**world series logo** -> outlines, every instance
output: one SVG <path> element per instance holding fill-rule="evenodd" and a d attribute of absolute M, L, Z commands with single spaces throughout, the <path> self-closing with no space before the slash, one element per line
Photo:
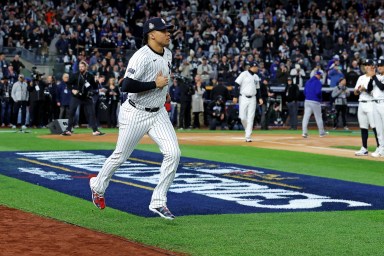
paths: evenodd
<path fill-rule="evenodd" d="M 261 168 L 201 160 L 202 159 L 182 158 L 173 183 L 168 194 L 168 204 L 177 211 L 177 215 L 273 212 L 347 210 L 364 209 L 368 210 L 384 208 L 384 202 L 375 196 L 379 193 L 384 194 L 383 187 L 303 175 Z M 96 176 L 111 151 L 48 151 L 46 152 L 22 152 L 0 153 L 7 164 L 1 168 L 0 173 L 85 199 L 89 201 L 90 195 L 88 182 L 90 177 Z M 106 194 L 107 206 L 143 216 L 152 216 L 146 211 L 152 191 L 157 184 L 162 157 L 160 154 L 135 150 L 130 158 L 115 172 Z"/>

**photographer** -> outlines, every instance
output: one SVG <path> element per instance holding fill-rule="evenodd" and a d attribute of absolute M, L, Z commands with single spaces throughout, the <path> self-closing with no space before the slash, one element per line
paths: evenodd
<path fill-rule="evenodd" d="M 211 130 L 216 130 L 217 125 L 220 125 L 222 130 L 224 130 L 226 126 L 225 119 L 225 103 L 222 96 L 218 96 L 215 100 L 210 102 L 207 109 L 208 114 L 209 128 Z"/>
<path fill-rule="evenodd" d="M 46 118 L 44 121 L 46 124 L 58 118 L 59 116 L 60 109 L 57 105 L 57 85 L 55 80 L 53 76 L 51 75 L 46 77 L 46 85 L 44 93 L 45 97 L 45 109 L 47 121 Z"/>
<path fill-rule="evenodd" d="M 100 124 L 101 114 L 102 110 L 106 111 L 108 107 L 107 106 L 106 92 L 107 90 L 106 83 L 105 85 L 106 77 L 103 75 L 98 75 L 100 76 L 96 76 L 97 89 L 93 91 L 93 95 L 92 95 L 96 120 L 96 124 L 99 128 Z M 111 77 L 111 78 L 115 79 L 112 77 Z"/>
<path fill-rule="evenodd" d="M 6 77 L 2 77 L 0 81 L 0 109 L 1 109 L 0 113 L 1 127 L 3 127 L 7 126 L 11 124 L 12 111 L 14 103 L 12 97 L 11 98 L 12 85 Z"/>
<path fill-rule="evenodd" d="M 347 101 L 348 96 L 349 98 L 350 92 L 347 88 L 346 85 L 346 80 L 344 77 L 339 80 L 338 84 L 333 90 L 331 95 L 334 100 L 334 103 L 336 111 L 336 115 L 334 121 L 334 127 L 332 128 L 336 129 L 337 127 L 339 116 L 341 112 L 342 123 L 345 130 L 349 130 L 346 124 Z"/>
<path fill-rule="evenodd" d="M 41 79 L 44 74 L 37 72 L 35 66 L 32 70 L 32 81 L 28 82 L 28 87 L 30 103 L 30 125 L 38 128 L 42 128 L 45 124 L 44 125 L 44 121 L 47 117 L 44 112 L 45 102 L 46 93 L 49 94 L 46 88 L 46 85 Z"/>
<path fill-rule="evenodd" d="M 85 61 L 81 61 L 79 65 L 79 71 L 72 75 L 68 83 L 68 87 L 71 92 L 72 97 L 71 98 L 69 115 L 68 126 L 66 130 L 61 134 L 64 136 L 68 136 L 72 135 L 72 131 L 74 118 L 77 107 L 81 104 L 84 108 L 85 114 L 90 127 L 92 127 L 94 136 L 105 135 L 97 129 L 94 107 L 92 96 L 94 91 L 98 89 L 98 87 L 94 77 L 91 73 L 87 72 L 88 65 Z"/>

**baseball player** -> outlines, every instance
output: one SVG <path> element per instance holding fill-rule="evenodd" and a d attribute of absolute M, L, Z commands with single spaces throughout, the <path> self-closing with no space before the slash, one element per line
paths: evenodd
<path fill-rule="evenodd" d="M 173 27 L 160 18 L 151 18 L 143 25 L 143 33 L 145 45 L 138 50 L 130 59 L 123 80 L 122 90 L 128 92 L 128 97 L 121 107 L 119 115 L 119 134 L 116 147 L 113 153 L 106 161 L 97 176 L 90 179 L 90 184 L 93 202 L 95 206 L 101 209 L 105 208 L 105 200 L 104 195 L 113 174 L 119 166 L 127 160 L 142 137 L 146 134 L 157 143 L 164 157 L 160 170 L 160 175 L 158 183 L 153 192 L 149 208 L 153 212 L 166 219 L 173 220 L 175 217 L 167 207 L 167 192 L 174 179 L 181 155 L 176 135 L 167 112 L 164 106 L 168 93 L 168 84 L 171 71 L 172 53 L 167 47 L 170 42 L 170 31 Z"/>
<path fill-rule="evenodd" d="M 308 126 L 309 120 L 312 114 L 314 114 L 320 137 L 324 137 L 327 133 L 324 129 L 324 125 L 323 122 L 321 109 L 322 95 L 322 86 L 321 79 L 324 74 L 322 70 L 318 70 L 313 77 L 308 80 L 305 84 L 304 91 L 305 100 L 304 103 L 304 113 L 302 123 L 302 137 L 307 139 L 308 135 Z"/>
<path fill-rule="evenodd" d="M 248 71 L 244 71 L 236 78 L 235 82 L 237 97 L 234 97 L 233 102 L 235 105 L 239 100 L 239 117 L 245 130 L 245 142 L 252 142 L 251 136 L 252 132 L 256 108 L 256 98 L 261 106 L 264 102 L 260 96 L 260 79 L 257 74 L 258 70 L 258 62 L 252 62 L 249 67 Z"/>
<path fill-rule="evenodd" d="M 368 154 L 367 146 L 368 136 L 368 131 L 369 125 L 373 130 L 377 143 L 377 147 L 379 147 L 379 144 L 377 136 L 376 128 L 373 115 L 373 99 L 370 93 L 367 92 L 368 84 L 372 78 L 368 74 L 370 71 L 372 74 L 372 70 L 374 70 L 374 64 L 372 60 L 366 59 L 364 63 L 365 69 L 365 74 L 360 76 L 357 81 L 354 90 L 354 94 L 359 96 L 358 116 L 358 120 L 361 132 L 362 146 L 360 150 L 354 153 L 357 156 L 367 156 Z"/>
<path fill-rule="evenodd" d="M 373 112 L 374 122 L 376 126 L 377 138 L 378 138 L 379 146 L 375 152 L 371 153 L 371 157 L 384 157 L 384 59 L 379 59 L 377 63 L 377 70 L 379 74 L 375 74 L 374 69 L 368 70 L 367 75 L 371 77 L 370 81 L 368 84 L 367 92 L 372 94 L 373 99 Z"/>

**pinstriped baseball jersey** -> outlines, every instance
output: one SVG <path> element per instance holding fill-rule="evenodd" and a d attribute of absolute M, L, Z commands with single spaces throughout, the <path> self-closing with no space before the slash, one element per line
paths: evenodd
<path fill-rule="evenodd" d="M 171 68 L 172 54 L 170 50 L 164 47 L 164 52 L 163 56 L 155 52 L 147 45 L 138 50 L 131 58 L 128 64 L 126 71 L 125 76 L 138 81 L 142 82 L 146 82 L 155 81 L 158 74 L 161 70 L 163 76 L 170 75 Z M 168 85 L 161 89 L 158 88 L 151 90 L 138 93 L 129 93 L 127 97 L 138 105 L 150 108 L 163 107 L 166 99 L 166 95 L 168 91 Z M 124 104 L 129 104 L 127 100 Z"/>
<path fill-rule="evenodd" d="M 240 85 L 240 93 L 241 95 L 250 96 L 255 96 L 256 94 L 256 90 L 260 88 L 259 81 L 260 83 L 260 79 L 258 75 L 257 74 L 253 74 L 253 75 L 248 71 L 243 71 L 238 77 L 238 78 L 234 81 Z"/>
<path fill-rule="evenodd" d="M 358 79 L 356 83 L 355 89 L 356 89 L 360 86 L 364 87 L 366 89 L 368 88 L 368 84 L 370 80 L 370 77 L 366 75 L 361 75 Z M 366 91 L 362 91 L 364 92 L 361 92 L 359 97 L 359 101 L 372 101 L 372 96 L 368 93 Z"/>
<path fill-rule="evenodd" d="M 384 100 L 384 91 L 382 90 L 377 86 L 376 85 L 375 80 L 373 83 L 373 88 L 371 94 L 372 92 L 373 99 L 378 100 Z M 376 75 L 377 79 L 382 83 L 384 83 L 384 75 Z"/>

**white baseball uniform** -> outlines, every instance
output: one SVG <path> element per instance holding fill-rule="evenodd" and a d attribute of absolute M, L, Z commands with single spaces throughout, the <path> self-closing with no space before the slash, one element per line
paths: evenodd
<path fill-rule="evenodd" d="M 168 85 L 161 89 L 158 88 L 138 93 L 129 93 L 127 99 L 121 107 L 119 114 L 119 133 L 116 147 L 114 151 L 104 164 L 97 177 L 91 179 L 90 184 L 91 188 L 100 195 L 104 194 L 109 184 L 110 179 L 119 166 L 127 160 L 136 146 L 145 134 L 146 134 L 157 143 L 164 157 L 160 170 L 159 182 L 153 192 L 150 207 L 156 208 L 166 206 L 167 200 L 167 192 L 174 179 L 181 155 L 176 135 L 167 112 L 164 105 L 168 91 Z M 172 52 L 165 47 L 163 55 L 156 53 L 145 45 L 134 54 L 129 61 L 125 74 L 126 77 L 142 82 L 146 82 L 155 81 L 158 74 L 161 70 L 163 76 L 171 73 Z"/>
<path fill-rule="evenodd" d="M 257 90 L 260 89 L 260 77 L 256 74 L 252 74 L 248 71 L 244 71 L 236 78 L 235 82 L 240 85 L 239 92 L 240 92 L 239 99 L 239 117 L 245 130 L 245 138 L 250 139 L 252 133 L 255 114 L 256 108 L 256 98 Z"/>
<path fill-rule="evenodd" d="M 372 101 L 373 99 L 371 95 L 365 91 L 364 91 L 360 93 L 359 97 L 358 116 L 358 120 L 360 128 L 365 129 L 369 129 L 369 125 L 371 128 L 375 128 L 375 124 L 373 114 L 373 103 Z M 360 86 L 364 87 L 366 89 L 368 88 L 368 84 L 370 80 L 370 77 L 364 74 L 359 77 L 357 81 L 355 86 L 355 90 Z"/>
<path fill-rule="evenodd" d="M 371 93 L 373 98 L 373 113 L 374 121 L 376 126 L 377 136 L 381 147 L 384 147 L 384 91 L 379 88 L 376 84 L 374 80 L 373 82 L 373 88 Z M 384 75 L 376 75 L 377 79 L 382 83 L 384 83 Z"/>

